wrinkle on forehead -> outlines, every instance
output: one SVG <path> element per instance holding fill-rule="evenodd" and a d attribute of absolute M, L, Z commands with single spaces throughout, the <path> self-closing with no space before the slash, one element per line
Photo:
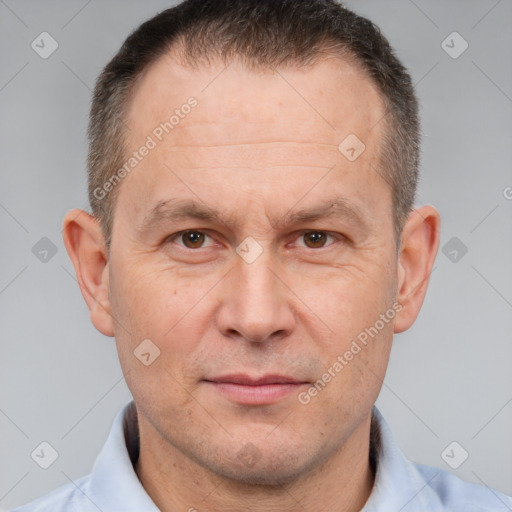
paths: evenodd
<path fill-rule="evenodd" d="M 328 169 L 335 165 L 340 154 L 337 145 L 308 142 L 274 141 L 270 142 L 263 142 L 211 145 L 186 145 L 170 146 L 165 149 L 165 159 L 178 165 L 180 169 L 228 169 L 232 168 L 261 169 L 271 169 L 281 167 L 306 167 Z"/>
<path fill-rule="evenodd" d="M 165 140 L 166 145 L 202 144 L 210 145 L 268 142 L 281 140 L 324 143 L 336 146 L 350 133 L 355 133 L 367 142 L 380 135 L 379 130 L 372 130 L 382 116 L 384 109 L 381 96 L 373 82 L 347 62 L 340 59 L 325 59 L 311 67 L 255 73 L 233 63 L 226 69 L 220 64 L 190 69 L 167 56 L 154 63 L 136 85 L 127 117 L 133 139 L 141 140 L 193 95 L 199 103 L 173 130 Z"/>

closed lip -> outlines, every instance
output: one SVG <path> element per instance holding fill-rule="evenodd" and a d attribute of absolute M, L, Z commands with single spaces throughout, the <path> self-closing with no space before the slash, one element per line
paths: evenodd
<path fill-rule="evenodd" d="M 209 382 L 250 386 L 260 386 L 276 384 L 302 384 L 307 382 L 305 381 L 291 377 L 275 374 L 269 374 L 259 377 L 254 377 L 244 374 L 233 374 L 231 375 L 227 375 L 206 379 L 205 380 Z"/>
<path fill-rule="evenodd" d="M 241 405 L 269 405 L 274 404 L 288 397 L 296 391 L 301 385 L 310 384 L 293 377 L 276 374 L 267 374 L 262 376 L 256 377 L 245 374 L 230 374 L 203 380 L 205 383 L 212 386 L 225 397 L 231 401 Z"/>

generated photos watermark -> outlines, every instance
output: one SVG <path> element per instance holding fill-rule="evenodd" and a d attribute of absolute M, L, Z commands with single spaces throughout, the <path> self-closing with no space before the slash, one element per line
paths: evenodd
<path fill-rule="evenodd" d="M 152 150 L 156 148 L 175 127 L 179 125 L 182 120 L 198 105 L 198 101 L 195 97 L 191 97 L 179 108 L 175 109 L 173 114 L 167 120 L 162 122 L 152 130 L 151 134 L 147 136 L 145 143 L 139 147 L 109 179 L 105 181 L 102 187 L 97 187 L 93 192 L 94 197 L 99 200 L 103 200 L 124 178 L 134 170 L 145 157 L 149 155 Z"/>
<path fill-rule="evenodd" d="M 389 322 L 395 318 L 397 314 L 404 308 L 399 302 L 395 302 L 385 313 L 381 314 L 378 320 L 371 326 L 366 328 L 357 335 L 357 339 L 352 341 L 349 349 L 337 357 L 335 362 L 324 372 L 320 378 L 305 391 L 299 393 L 298 400 L 301 404 L 305 405 L 309 404 L 312 398 L 317 396 L 354 358 L 358 354 L 367 346 L 369 341 L 379 334 Z"/>

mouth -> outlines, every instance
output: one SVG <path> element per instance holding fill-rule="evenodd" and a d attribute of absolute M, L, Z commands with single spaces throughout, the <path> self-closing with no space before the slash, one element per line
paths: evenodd
<path fill-rule="evenodd" d="M 294 393 L 297 393 L 302 386 L 308 385 L 311 383 L 291 377 L 280 375 L 266 375 L 256 378 L 243 374 L 237 374 L 211 378 L 203 381 L 216 392 L 219 393 L 231 401 L 243 405 L 269 405 L 280 401 Z"/>

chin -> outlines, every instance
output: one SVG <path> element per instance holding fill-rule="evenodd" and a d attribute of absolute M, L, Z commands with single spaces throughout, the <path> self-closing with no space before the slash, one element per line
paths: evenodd
<path fill-rule="evenodd" d="M 243 484 L 253 486 L 279 487 L 297 481 L 306 474 L 319 466 L 325 458 L 318 454 L 312 457 L 307 457 L 307 450 L 297 446 L 283 450 L 272 450 L 272 446 L 267 446 L 265 452 L 260 452 L 256 446 L 249 443 L 228 458 L 224 456 L 221 460 L 203 460 L 202 464 L 214 473 L 230 480 L 237 484 Z"/>
<path fill-rule="evenodd" d="M 252 486 L 277 487 L 289 484 L 298 480 L 305 472 L 300 468 L 291 467 L 288 463 L 280 467 L 276 467 L 270 464 L 256 468 L 236 467 L 219 467 L 213 470 L 218 474 L 234 482 L 234 483 Z"/>

